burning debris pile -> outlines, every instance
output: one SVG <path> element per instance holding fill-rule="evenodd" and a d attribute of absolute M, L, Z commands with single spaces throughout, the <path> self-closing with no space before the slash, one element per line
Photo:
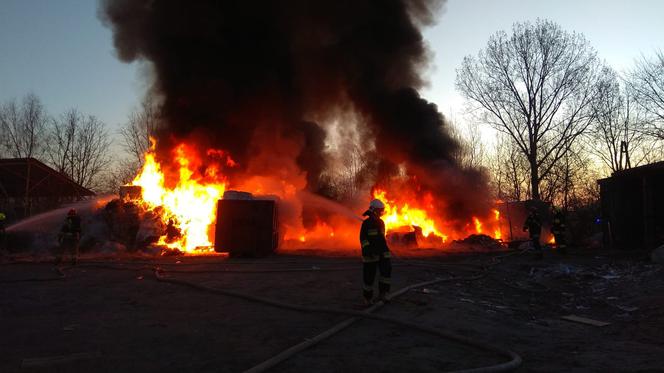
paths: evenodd
<path fill-rule="evenodd" d="M 161 127 L 155 135 L 154 147 L 145 155 L 145 164 L 131 185 L 142 186 L 141 208 L 158 216 L 161 223 L 178 229 L 177 240 L 161 235 L 157 243 L 188 253 L 213 246 L 217 202 L 228 188 L 279 197 L 280 238 L 284 247 L 356 248 L 358 221 L 353 218 L 373 195 L 387 201 L 386 223 L 389 232 L 410 233 L 416 243 L 434 246 L 478 232 L 501 236 L 483 170 L 462 167 L 456 157 L 461 145 L 449 134 L 448 124 L 435 105 L 421 97 L 418 92 L 425 82 L 420 73 L 426 68 L 429 53 L 419 28 L 431 24 L 443 1 L 405 0 L 339 2 L 335 1 L 265 1 L 258 4 L 242 1 L 195 1 L 104 0 L 100 7 L 100 18 L 112 29 L 118 56 L 124 61 L 143 61 L 151 68 L 149 93 L 161 99 Z M 360 149 L 361 165 L 347 171 L 362 197 L 347 198 L 340 204 L 319 202 L 328 186 L 323 181 L 345 167 L 340 156 Z"/>
<path fill-rule="evenodd" d="M 473 234 L 461 240 L 457 241 L 459 242 L 472 247 L 476 247 L 481 249 L 494 250 L 498 250 L 502 248 L 501 242 L 496 239 L 484 234 Z"/>

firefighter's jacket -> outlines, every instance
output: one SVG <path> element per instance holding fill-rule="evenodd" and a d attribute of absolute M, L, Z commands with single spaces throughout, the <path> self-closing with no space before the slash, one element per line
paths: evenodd
<path fill-rule="evenodd" d="M 563 214 L 561 213 L 555 213 L 554 216 L 552 226 L 552 233 L 555 235 L 560 235 L 564 234 L 566 229 L 565 218 Z"/>
<path fill-rule="evenodd" d="M 367 210 L 363 215 L 368 217 L 363 221 L 360 232 L 360 240 L 362 248 L 362 255 L 364 260 L 378 258 L 382 255 L 385 257 L 389 257 L 389 250 L 385 236 L 385 224 L 382 219 L 374 214 L 371 210 Z"/>
<path fill-rule="evenodd" d="M 65 239 L 79 239 L 81 232 L 81 221 L 78 215 L 72 216 L 67 216 L 63 225 L 60 232 L 61 237 Z"/>
<path fill-rule="evenodd" d="M 523 229 L 528 231 L 530 238 L 539 238 L 541 233 L 541 223 L 538 214 L 530 213 L 525 221 Z"/>

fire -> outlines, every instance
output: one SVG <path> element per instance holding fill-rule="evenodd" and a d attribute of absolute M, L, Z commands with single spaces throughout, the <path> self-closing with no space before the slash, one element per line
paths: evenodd
<path fill-rule="evenodd" d="M 142 187 L 141 206 L 156 216 L 165 233 L 158 239 L 158 245 L 190 254 L 207 253 L 212 252 L 217 203 L 231 183 L 223 172 L 224 168 L 238 167 L 236 163 L 226 151 L 214 149 L 199 153 L 195 147 L 182 143 L 174 147 L 168 162 L 161 163 L 156 159 L 154 140 L 151 149 L 146 153 L 144 165 L 131 184 Z M 486 234 L 493 231 L 493 238 L 501 239 L 500 214 L 496 209 L 490 210 L 484 215 L 473 216 L 469 221 L 448 221 L 431 193 L 420 193 L 417 184 L 411 184 L 397 193 L 393 193 L 384 188 L 375 188 L 372 192 L 372 197 L 382 200 L 386 206 L 383 218 L 388 232 L 417 232 L 417 236 L 426 238 L 426 244 L 436 246 L 451 239 L 462 239 L 472 234 Z M 313 225 L 304 225 L 303 221 L 285 220 L 280 222 L 283 241 L 286 247 L 294 249 L 316 247 L 348 248 L 357 245 L 358 221 L 341 216 L 320 215 Z M 298 211 L 298 193 L 306 185 L 303 177 L 291 178 L 280 175 L 272 176 L 268 174 L 234 174 L 232 186 L 254 194 L 268 194 L 277 195 L 283 203 L 290 203 L 290 211 Z"/>
<path fill-rule="evenodd" d="M 496 223 L 496 227 L 494 231 L 494 238 L 498 240 L 502 240 L 502 235 L 500 227 L 500 213 L 497 209 L 493 209 L 494 217 L 494 219 Z"/>
<path fill-rule="evenodd" d="M 473 222 L 475 226 L 476 233 L 481 234 L 482 232 L 482 223 L 477 217 L 473 217 Z"/>
<path fill-rule="evenodd" d="M 213 245 L 210 232 L 215 221 L 217 201 L 222 197 L 226 187 L 226 181 L 224 177 L 218 174 L 219 167 L 215 164 L 206 168 L 202 175 L 197 170 L 198 163 L 196 153 L 184 144 L 179 145 L 173 150 L 173 155 L 177 169 L 172 181 L 166 182 L 162 166 L 155 158 L 154 147 L 145 155 L 145 162 L 143 167 L 131 184 L 142 187 L 142 202 L 148 210 L 162 210 L 157 214 L 164 225 L 174 224 L 180 233 L 177 237 L 168 237 L 164 235 L 160 237 L 158 244 L 189 253 L 210 251 Z M 229 166 L 234 163 L 228 155 L 225 162 Z"/>
<path fill-rule="evenodd" d="M 375 189 L 373 193 L 373 198 L 379 199 L 385 203 L 385 211 L 382 217 L 385 223 L 387 232 L 392 231 L 405 227 L 418 227 L 422 229 L 422 234 L 426 237 L 432 235 L 442 238 L 444 243 L 447 239 L 447 235 L 442 233 L 438 228 L 433 218 L 429 217 L 429 213 L 424 209 L 413 207 L 408 203 L 399 203 L 387 197 L 386 190 Z"/>
<path fill-rule="evenodd" d="M 500 227 L 500 212 L 496 209 L 492 209 L 490 216 L 483 221 L 480 217 L 472 217 L 472 222 L 467 223 L 465 229 L 461 230 L 456 230 L 452 228 L 450 224 L 440 217 L 434 210 L 433 204 L 429 202 L 432 198 L 430 195 L 426 195 L 422 201 L 411 200 L 409 201 L 400 201 L 388 195 L 387 191 L 383 189 L 375 188 L 371 197 L 379 199 L 385 203 L 385 212 L 382 218 L 386 225 L 387 233 L 401 231 L 405 228 L 413 230 L 417 227 L 422 230 L 423 237 L 436 237 L 442 240 L 443 243 L 447 242 L 448 238 L 459 239 L 464 238 L 471 234 L 482 234 L 487 230 L 493 230 L 493 238 L 497 239 L 501 239 L 502 235 Z"/>

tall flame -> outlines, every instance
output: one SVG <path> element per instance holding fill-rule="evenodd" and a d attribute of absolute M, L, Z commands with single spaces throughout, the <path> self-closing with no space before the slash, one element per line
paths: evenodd
<path fill-rule="evenodd" d="M 499 210 L 495 209 L 493 209 L 494 217 L 496 223 L 496 227 L 494 231 L 494 238 L 498 240 L 502 240 L 502 235 L 500 227 L 500 214 Z"/>
<path fill-rule="evenodd" d="M 372 193 L 372 197 L 379 199 L 385 203 L 385 211 L 382 217 L 385 223 L 387 231 L 400 231 L 406 228 L 414 229 L 413 227 L 421 228 L 423 236 L 428 238 L 433 236 L 441 239 L 443 243 L 447 242 L 448 238 L 459 239 L 463 238 L 471 234 L 487 234 L 493 230 L 493 238 L 497 239 L 501 239 L 502 235 L 500 227 L 500 212 L 496 209 L 491 209 L 491 218 L 485 216 L 484 221 L 478 217 L 472 217 L 472 220 L 466 224 L 466 228 L 458 231 L 454 229 L 435 213 L 433 206 L 430 202 L 432 196 L 425 196 L 422 201 L 413 200 L 401 201 L 391 197 L 386 190 L 377 188 Z"/>
<path fill-rule="evenodd" d="M 164 211 L 158 215 L 164 224 L 175 224 L 181 234 L 175 237 L 160 236 L 159 244 L 186 252 L 191 253 L 210 250 L 213 245 L 210 232 L 215 221 L 217 201 L 222 197 L 226 187 L 226 180 L 218 174 L 215 166 L 207 169 L 204 175 L 197 175 L 191 162 L 196 157 L 193 151 L 183 144 L 178 145 L 173 152 L 175 162 L 178 166 L 176 181 L 174 186 L 168 187 L 165 182 L 164 172 L 155 158 L 154 147 L 145 156 L 145 162 L 143 167 L 131 184 L 142 187 L 142 199 L 147 208 L 153 210 L 160 208 Z M 233 161 L 228 158 L 228 165 Z"/>
<path fill-rule="evenodd" d="M 481 234 L 482 232 L 482 223 L 477 217 L 473 217 L 473 222 L 475 227 L 476 233 Z"/>
<path fill-rule="evenodd" d="M 415 226 L 422 229 L 422 233 L 426 238 L 432 234 L 443 239 L 443 243 L 447 240 L 447 236 L 440 231 L 436 225 L 435 221 L 431 218 L 426 210 L 410 206 L 409 203 L 399 203 L 394 200 L 387 197 L 387 191 L 380 189 L 373 190 L 373 198 L 379 199 L 385 203 L 385 211 L 382 217 L 385 223 L 387 231 L 394 230 L 404 227 L 411 227 Z"/>
<path fill-rule="evenodd" d="M 152 211 L 164 228 L 165 234 L 159 238 L 158 245 L 188 253 L 206 253 L 212 251 L 217 203 L 230 183 L 221 171 L 225 167 L 236 167 L 237 163 L 223 150 L 211 149 L 200 155 L 195 147 L 182 143 L 173 148 L 171 156 L 167 163 L 162 164 L 156 159 L 154 139 L 151 148 L 145 155 L 145 163 L 131 184 L 142 187 L 142 197 L 138 202 L 147 210 Z M 448 222 L 443 219 L 441 212 L 436 210 L 436 202 L 431 194 L 418 195 L 411 192 L 419 190 L 416 183 L 409 185 L 399 193 L 393 193 L 384 188 L 375 188 L 372 192 L 372 197 L 382 200 L 386 206 L 383 218 L 388 232 L 416 231 L 427 239 L 427 244 L 437 245 L 447 242 L 448 238 L 461 239 L 471 234 L 486 234 L 493 231 L 493 238 L 501 239 L 500 214 L 497 209 L 487 211 L 487 215 L 474 216 L 467 222 Z M 357 242 L 357 222 L 350 223 L 342 218 L 325 217 L 306 227 L 302 223 L 282 222 L 283 240 L 293 247 L 327 247 L 333 244 L 342 244 L 349 248 Z M 280 178 L 272 179 L 257 176 L 241 179 L 240 189 L 253 193 L 274 193 L 286 202 L 296 198 L 298 187 Z"/>

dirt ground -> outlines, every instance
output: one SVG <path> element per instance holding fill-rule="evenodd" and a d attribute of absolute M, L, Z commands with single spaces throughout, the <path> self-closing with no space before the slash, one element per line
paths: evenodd
<path fill-rule="evenodd" d="M 87 258 L 74 268 L 66 270 L 66 278 L 52 281 L 20 281 L 57 278 L 58 274 L 50 263 L 15 263 L 0 265 L 0 372 L 145 372 L 149 371 L 186 372 L 241 372 L 304 340 L 322 332 L 348 317 L 338 315 L 301 313 L 157 281 L 152 270 L 158 261 L 163 269 L 183 272 L 165 272 L 165 276 L 303 305 L 356 309 L 361 294 L 361 265 L 357 258 L 304 255 L 281 255 L 255 260 L 212 257 L 158 258 Z M 564 257 L 547 251 L 544 260 L 536 260 L 532 255 L 496 253 L 452 254 L 413 258 L 401 256 L 394 259 L 393 289 L 432 279 L 484 275 L 481 279 L 470 281 L 450 281 L 410 291 L 379 310 L 380 314 L 438 328 L 514 350 L 524 359 L 518 372 L 543 371 L 664 371 L 664 280 L 661 266 L 649 263 L 645 257 L 620 255 L 578 250 Z M 380 321 L 364 320 L 273 368 L 274 372 L 431 372 L 475 368 L 506 361 L 506 358 L 455 342 Z M 576 315 L 609 323 L 600 327 L 562 320 L 565 315 Z M 307 269 L 311 271 L 269 272 L 276 269 Z"/>

